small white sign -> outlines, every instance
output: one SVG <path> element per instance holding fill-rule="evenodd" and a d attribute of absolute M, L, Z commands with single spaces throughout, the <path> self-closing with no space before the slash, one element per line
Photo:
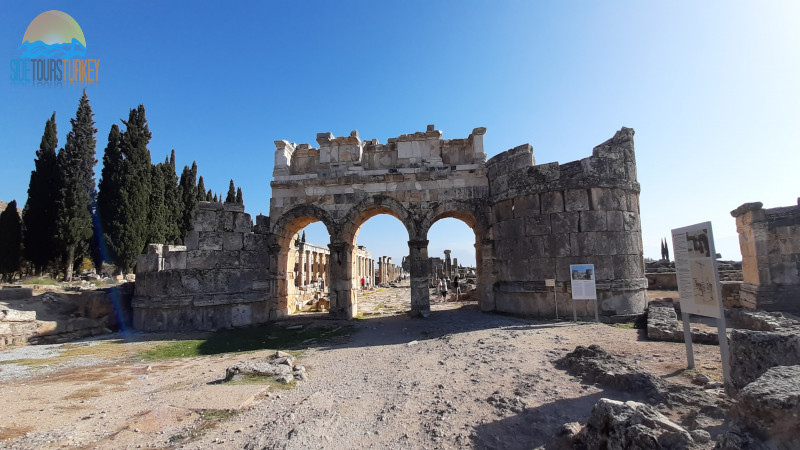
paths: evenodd
<path fill-rule="evenodd" d="M 582 300 L 595 299 L 597 298 L 596 291 L 595 272 L 593 264 L 581 264 L 577 265 L 570 265 L 572 296 L 573 300 Z"/>
<path fill-rule="evenodd" d="M 555 285 L 555 279 L 546 279 L 545 282 L 545 286 L 548 287 L 554 287 Z"/>

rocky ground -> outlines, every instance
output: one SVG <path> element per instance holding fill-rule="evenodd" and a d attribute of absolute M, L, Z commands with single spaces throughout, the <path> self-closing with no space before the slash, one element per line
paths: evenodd
<path fill-rule="evenodd" d="M 433 303 L 428 319 L 412 319 L 402 313 L 410 301 L 407 286 L 365 293 L 359 300 L 360 319 L 346 322 L 322 319 L 323 315 L 301 315 L 274 326 L 299 330 L 321 329 L 314 337 L 289 348 L 307 370 L 308 380 L 292 387 L 265 381 L 223 383 L 227 367 L 246 361 L 261 361 L 276 350 L 267 337 L 261 351 L 143 361 L 142 352 L 175 339 L 190 339 L 198 336 L 151 334 L 117 334 L 108 339 L 52 346 L 28 346 L 0 352 L 0 398 L 4 399 L 0 420 L 0 446 L 14 448 L 94 447 L 99 448 L 149 447 L 212 448 L 556 448 L 564 443 L 555 436 L 577 432 L 575 423 L 586 424 L 593 406 L 602 398 L 642 401 L 689 430 L 705 430 L 713 438 L 725 429 L 723 417 L 727 399 L 721 389 L 702 389 L 691 382 L 701 373 L 719 382 L 721 371 L 718 346 L 695 345 L 696 371 L 687 371 L 683 343 L 646 341 L 643 330 L 602 324 L 543 321 L 481 313 L 474 302 Z M 587 378 L 558 362 L 578 346 L 598 345 L 615 358 L 606 358 L 606 364 L 620 365 L 620 372 L 635 371 L 653 375 L 660 393 L 676 391 L 672 397 Z M 713 448 L 714 442 L 697 442 L 697 448 Z"/>

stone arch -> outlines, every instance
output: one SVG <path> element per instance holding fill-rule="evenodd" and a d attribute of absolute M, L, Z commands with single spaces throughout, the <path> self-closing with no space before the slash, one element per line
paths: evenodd
<path fill-rule="evenodd" d="M 406 207 L 394 198 L 381 194 L 368 197 L 353 206 L 341 222 L 342 226 L 341 231 L 338 238 L 355 246 L 358 231 L 365 222 L 371 218 L 379 214 L 387 214 L 396 218 L 403 224 L 407 231 L 410 238 L 417 235 L 417 227 L 412 215 Z"/>
<path fill-rule="evenodd" d="M 298 261 L 292 247 L 292 239 L 306 226 L 320 220 L 325 226 L 332 238 L 337 232 L 335 223 L 328 212 L 314 204 L 303 204 L 294 207 L 282 214 L 271 227 L 272 237 L 271 252 L 276 258 L 276 280 L 278 309 L 290 313 L 294 311 L 297 294 L 296 282 L 293 278 L 294 268 Z"/>
<path fill-rule="evenodd" d="M 492 260 L 489 256 L 492 250 L 491 241 L 486 234 L 488 227 L 487 220 L 488 216 L 480 205 L 469 201 L 452 200 L 435 205 L 423 218 L 420 228 L 423 238 L 427 241 L 428 233 L 433 225 L 438 221 L 445 218 L 454 218 L 460 220 L 473 230 L 475 237 L 475 253 L 478 296 L 481 308 L 485 310 L 495 309 L 488 300 L 492 297 L 488 296 L 493 282 L 490 278 Z"/>

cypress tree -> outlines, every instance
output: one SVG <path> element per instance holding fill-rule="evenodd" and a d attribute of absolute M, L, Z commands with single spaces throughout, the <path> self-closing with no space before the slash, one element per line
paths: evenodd
<path fill-rule="evenodd" d="M 94 136 L 97 130 L 94 126 L 93 113 L 89 104 L 88 97 L 84 89 L 75 118 L 71 119 L 72 129 L 68 134 L 65 147 L 58 152 L 58 163 L 60 184 L 58 198 L 57 231 L 56 235 L 62 251 L 66 281 L 71 281 L 74 262 L 83 258 L 88 247 L 88 241 L 92 236 L 93 232 L 91 212 L 92 196 L 95 186 L 94 173 L 96 140 Z"/>
<path fill-rule="evenodd" d="M 210 189 L 208 189 L 206 196 L 206 201 L 208 201 L 210 202 L 214 200 L 214 196 L 212 190 Z"/>
<path fill-rule="evenodd" d="M 668 242 L 665 238 L 664 248 L 665 254 L 665 259 L 668 261 L 670 261 L 670 256 L 669 251 Z"/>
<path fill-rule="evenodd" d="M 181 202 L 183 207 L 182 212 L 182 216 L 180 222 L 180 234 L 183 239 L 192 228 L 192 217 L 194 212 L 197 208 L 197 189 L 196 185 L 197 169 L 196 162 L 193 162 L 191 169 L 187 166 L 184 167 L 180 179 L 180 186 Z"/>
<path fill-rule="evenodd" d="M 183 215 L 183 208 L 176 170 L 175 153 L 174 148 L 168 160 L 162 168 L 163 172 L 165 191 L 164 195 L 167 218 L 165 232 L 165 243 L 170 244 L 181 244 L 183 239 L 180 223 Z"/>
<path fill-rule="evenodd" d="M 206 190 L 204 182 L 203 176 L 199 176 L 197 188 L 197 196 L 198 202 L 201 201 L 205 201 L 206 199 Z"/>
<path fill-rule="evenodd" d="M 122 121 L 126 128 L 121 137 L 120 146 L 124 160 L 119 214 L 120 230 L 117 246 L 118 264 L 123 273 L 130 273 L 135 267 L 137 256 L 142 253 L 145 247 L 150 229 L 148 225 L 148 209 L 150 198 L 150 183 L 152 174 L 150 153 L 147 147 L 152 136 L 146 121 L 144 105 L 139 105 L 137 109 L 130 109 L 128 121 Z"/>
<path fill-rule="evenodd" d="M 107 261 L 119 266 L 118 252 L 120 244 L 122 224 L 120 220 L 120 211 L 122 202 L 121 189 L 123 182 L 123 171 L 124 161 L 121 149 L 121 141 L 122 133 L 115 123 L 111 128 L 108 137 L 108 143 L 104 151 L 103 165 L 97 198 L 97 207 L 96 211 L 99 223 L 98 236 L 101 240 L 100 244 L 101 254 L 104 247 L 106 251 L 104 257 Z"/>
<path fill-rule="evenodd" d="M 149 229 L 147 243 L 165 243 L 166 239 L 166 226 L 168 219 L 167 208 L 165 202 L 165 192 L 166 188 L 165 184 L 164 175 L 163 164 L 151 165 L 150 184 L 150 192 L 149 203 L 147 211 L 148 215 L 148 223 Z"/>
<path fill-rule="evenodd" d="M 21 222 L 17 208 L 16 200 L 12 200 L 7 206 L 5 210 L 0 213 L 0 274 L 5 281 L 10 282 L 20 267 L 22 236 L 22 231 Z"/>
<path fill-rule="evenodd" d="M 225 203 L 235 203 L 236 201 L 236 191 L 234 183 L 232 179 L 231 178 L 229 185 L 229 187 L 225 201 Z"/>
<path fill-rule="evenodd" d="M 242 192 L 241 187 L 239 187 L 237 188 L 236 199 L 236 203 L 240 205 L 243 205 L 243 196 Z"/>
<path fill-rule="evenodd" d="M 213 201 L 215 202 L 219 202 L 219 198 L 218 198 L 217 194 L 214 194 L 214 196 Z"/>
<path fill-rule="evenodd" d="M 37 275 L 41 275 L 45 267 L 56 257 L 55 247 L 56 221 L 58 189 L 58 166 L 56 150 L 58 143 L 55 111 L 46 123 L 42 139 L 34 161 L 35 167 L 31 173 L 28 191 L 28 198 L 23 211 L 23 222 L 25 231 L 24 238 L 25 256 L 32 264 Z"/>

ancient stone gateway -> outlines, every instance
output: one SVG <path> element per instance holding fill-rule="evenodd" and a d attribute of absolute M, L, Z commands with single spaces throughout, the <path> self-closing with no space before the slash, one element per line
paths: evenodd
<path fill-rule="evenodd" d="M 545 279 L 557 279 L 556 289 L 565 294 L 569 289 L 569 264 L 595 263 L 601 312 L 606 315 L 640 313 L 646 305 L 638 194 L 632 129 L 624 128 L 594 150 L 592 156 L 566 164 L 550 163 L 536 166 L 531 145 L 518 146 L 486 161 L 483 143 L 486 128 L 477 128 L 465 139 L 442 139 L 442 132 L 429 125 L 427 131 L 402 135 L 381 145 L 377 140 L 362 141 L 355 130 L 347 137 L 334 137 L 330 132 L 316 135 L 319 148 L 277 140 L 269 223 L 269 251 L 275 259 L 271 269 L 276 283 L 272 300 L 276 310 L 289 314 L 295 287 L 288 275 L 295 263 L 290 244 L 299 231 L 312 222 L 321 221 L 330 233 L 329 278 L 332 315 L 349 319 L 357 313 L 357 292 L 354 281 L 356 238 L 361 225 L 377 214 L 390 214 L 402 222 L 409 236 L 391 237 L 408 240 L 411 281 L 411 312 L 419 314 L 429 310 L 428 230 L 438 219 L 459 218 L 475 232 L 478 296 L 481 310 L 553 317 L 554 309 L 552 290 L 545 287 Z M 566 295 L 561 295 L 560 311 L 571 310 Z M 579 314 L 588 315 L 585 303 L 581 302 Z"/>

